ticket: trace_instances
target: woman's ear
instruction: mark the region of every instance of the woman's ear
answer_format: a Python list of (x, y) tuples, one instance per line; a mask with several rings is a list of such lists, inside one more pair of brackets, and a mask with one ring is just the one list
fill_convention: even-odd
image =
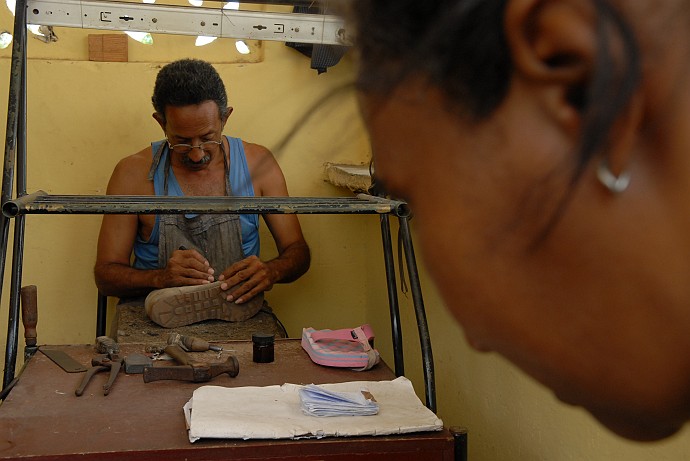
[[(505, 12), (505, 24), (506, 38), (514, 67), (514, 77), (527, 85), (531, 92), (531, 97), (538, 99), (547, 116), (558, 125), (575, 140), (579, 140), (582, 133), (582, 122), (584, 105), (592, 78), (598, 72), (597, 65), (599, 53), (607, 51), (600, 49), (601, 20), (592, 0), (508, 0)], [(606, 163), (615, 175), (625, 170), (630, 161), (631, 148), (640, 125), (644, 108), (644, 96), (639, 92), (632, 95), (625, 110), (621, 110), (611, 130), (606, 148)], [(608, 48), (614, 68), (621, 65), (622, 53), (615, 34), (610, 34)], [(592, 101), (593, 105), (606, 102)]]
[(590, 1), (582, 0), (509, 0), (506, 8), (505, 19), (506, 35), (515, 66), (520, 71), (533, 78), (554, 82), (570, 82), (584, 79), (594, 66), (597, 53), (597, 18)]
[(508, 0), (505, 13), (505, 28), (507, 44), (510, 50), (515, 72), (514, 76), (524, 81), (537, 92), (537, 97), (542, 98), (542, 104), (568, 131), (573, 133), (579, 129), (580, 117), (589, 77), (593, 74), (597, 55), (597, 18), (590, 1), (584, 0)]

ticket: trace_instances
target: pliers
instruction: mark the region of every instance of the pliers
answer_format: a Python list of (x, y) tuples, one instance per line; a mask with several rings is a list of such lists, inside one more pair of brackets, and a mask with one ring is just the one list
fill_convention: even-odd
[(81, 396), (92, 377), (98, 372), (108, 370), (110, 371), (108, 380), (103, 387), (104, 395), (108, 395), (111, 388), (122, 366), (123, 360), (116, 354), (100, 354), (92, 359), (92, 367), (87, 370), (79, 386), (75, 391), (75, 396)]

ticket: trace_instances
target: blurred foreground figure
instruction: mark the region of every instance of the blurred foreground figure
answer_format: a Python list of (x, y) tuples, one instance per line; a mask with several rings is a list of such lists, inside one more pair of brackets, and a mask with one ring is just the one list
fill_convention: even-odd
[(552, 390), (562, 401), (583, 407), (613, 431), (628, 438), (650, 440), (673, 435), (690, 417), (690, 167), (690, 72), (690, 3), (682, 1), (530, 0), (352, 0), (351, 5), (361, 62), (358, 84), (361, 106), (371, 134), (377, 176), (390, 194), (407, 199), (415, 213), (425, 260), (448, 306), (475, 349), (502, 354)]

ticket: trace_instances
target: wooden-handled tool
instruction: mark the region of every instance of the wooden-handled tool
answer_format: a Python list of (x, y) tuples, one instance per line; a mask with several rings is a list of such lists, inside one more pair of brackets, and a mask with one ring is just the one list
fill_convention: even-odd
[(165, 352), (182, 365), (178, 366), (157, 366), (145, 367), (143, 373), (143, 378), (144, 382), (150, 382), (160, 380), (176, 380), (196, 382), (206, 382), (219, 375), (227, 373), (231, 377), (235, 377), (239, 372), (239, 364), (236, 357), (232, 355), (224, 362), (210, 364), (192, 361), (188, 354), (178, 344), (172, 344), (165, 347)]
[[(21, 288), (20, 292), (21, 310), (21, 316), (25, 333), (24, 363), (23, 367), (25, 367), (29, 360), (38, 350), (36, 329), (37, 321), (37, 305), (36, 286), (30, 285)], [(6, 384), (0, 392), (0, 400), (4, 400), (18, 381), (22, 373), (23, 368), (16, 377)]]
[(185, 351), (190, 352), (201, 352), (210, 350), (217, 351), (222, 351), (222, 347), (213, 345), (206, 341), (195, 337), (182, 335), (174, 332), (169, 334), (167, 341), (168, 345), (177, 344)]
[(164, 348), (164, 352), (170, 356), (178, 363), (181, 365), (195, 365), (202, 366), (205, 364), (201, 363), (193, 362), (188, 354), (184, 351), (180, 345), (176, 344), (170, 344)]
[(21, 313), (24, 330), (25, 344), (24, 357), (25, 361), (35, 353), (37, 349), (37, 333), (36, 328), (38, 319), (37, 298), (37, 287), (34, 285), (29, 285), (21, 288), (20, 293), (21, 309)]

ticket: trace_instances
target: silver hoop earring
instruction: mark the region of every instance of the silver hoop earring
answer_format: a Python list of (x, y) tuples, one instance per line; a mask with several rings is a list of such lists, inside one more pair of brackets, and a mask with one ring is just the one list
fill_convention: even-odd
[(618, 194), (624, 192), (628, 187), (630, 183), (630, 174), (627, 172), (623, 172), (618, 176), (615, 175), (610, 171), (607, 159), (605, 157), (599, 164), (597, 168), (597, 177), (601, 184), (614, 194)]

